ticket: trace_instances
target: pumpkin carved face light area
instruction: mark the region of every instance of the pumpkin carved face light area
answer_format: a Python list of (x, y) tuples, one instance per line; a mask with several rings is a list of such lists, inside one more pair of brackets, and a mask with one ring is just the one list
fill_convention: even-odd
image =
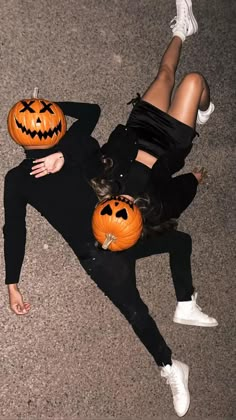
[(56, 145), (66, 132), (66, 119), (62, 110), (57, 104), (44, 99), (33, 98), (29, 99), (21, 100), (12, 107), (8, 115), (8, 127), (9, 133), (15, 142), (27, 148), (48, 148)]
[(141, 213), (138, 207), (131, 201), (123, 196), (114, 196), (104, 200), (97, 205), (94, 211), (92, 219), (92, 227), (95, 238), (101, 244), (103, 249), (108, 249), (112, 251), (121, 251), (129, 248), (137, 242), (142, 232), (143, 225)]

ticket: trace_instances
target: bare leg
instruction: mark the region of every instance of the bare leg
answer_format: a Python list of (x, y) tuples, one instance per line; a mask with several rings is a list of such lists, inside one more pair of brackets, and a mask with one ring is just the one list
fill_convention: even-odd
[(157, 76), (143, 96), (142, 99), (160, 109), (165, 112), (167, 112), (170, 106), (171, 100), (171, 96), (175, 81), (175, 73), (178, 65), (182, 47), (182, 40), (178, 36), (174, 36), (168, 46), (162, 58), (158, 72)]
[(170, 107), (167, 112), (170, 115), (180, 121), (194, 128), (196, 123), (196, 120), (198, 109), (204, 111), (208, 109), (210, 102), (210, 90), (208, 85), (204, 77), (199, 73), (188, 73), (184, 78), (177, 89)]
[[(161, 61), (158, 73), (155, 79), (144, 95), (142, 99), (163, 111), (168, 113), (178, 119), (193, 127), (195, 124), (198, 107), (203, 110), (207, 109), (209, 102), (209, 90), (204, 78), (200, 75), (196, 76), (192, 84), (192, 88), (187, 93), (185, 90), (184, 97), (186, 94), (186, 107), (181, 94), (184, 89), (179, 89), (172, 104), (171, 103), (171, 97), (175, 82), (175, 73), (178, 65), (183, 43), (187, 37), (197, 32), (198, 26), (196, 19), (193, 14), (191, 0), (176, 0), (176, 16), (174, 20), (175, 23), (171, 26), (173, 37), (166, 50)], [(192, 105), (192, 95), (194, 96)], [(190, 116), (186, 115), (189, 111)], [(199, 86), (194, 86), (198, 83)]]

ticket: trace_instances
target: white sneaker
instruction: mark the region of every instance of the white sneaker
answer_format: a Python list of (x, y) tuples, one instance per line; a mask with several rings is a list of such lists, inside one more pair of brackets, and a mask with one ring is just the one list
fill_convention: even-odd
[(206, 123), (210, 117), (210, 115), (214, 112), (215, 108), (214, 104), (211, 101), (210, 104), (207, 110), (205, 111), (201, 111), (199, 108), (197, 115), (197, 121), (196, 119), (197, 124), (202, 125)]
[(218, 325), (217, 320), (213, 318), (202, 312), (202, 309), (198, 306), (196, 302), (197, 298), (197, 292), (190, 298), (193, 300), (189, 301), (178, 302), (174, 315), (173, 320), (176, 323), (188, 325), (198, 326), (205, 327), (214, 327)]
[(176, 0), (176, 5), (177, 15), (172, 19), (170, 23), (170, 27), (172, 30), (173, 36), (179, 36), (182, 40), (184, 42), (186, 37), (191, 35), (197, 32), (198, 30), (198, 25), (196, 19), (193, 14), (192, 7), (192, 1), (190, 0)]
[(189, 367), (185, 364), (181, 362), (176, 360), (172, 360), (172, 365), (167, 365), (161, 368), (161, 376), (167, 379), (166, 383), (170, 385), (173, 397), (173, 402), (176, 413), (180, 417), (184, 416), (187, 412), (189, 408), (190, 402), (190, 394), (188, 389), (188, 385)]

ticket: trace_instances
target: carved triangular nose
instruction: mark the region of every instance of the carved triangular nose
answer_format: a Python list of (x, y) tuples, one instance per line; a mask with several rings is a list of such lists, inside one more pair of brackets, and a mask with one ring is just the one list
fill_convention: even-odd
[(38, 123), (41, 123), (41, 121), (39, 117), (38, 118), (36, 122)]

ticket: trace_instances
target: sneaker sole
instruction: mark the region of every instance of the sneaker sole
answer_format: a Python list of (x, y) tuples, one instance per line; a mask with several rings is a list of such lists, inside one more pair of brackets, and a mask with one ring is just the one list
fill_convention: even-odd
[(198, 24), (196, 19), (193, 13), (192, 8), (192, 1), (190, 0), (185, 0), (186, 5), (187, 4), (190, 20), (191, 26), (192, 27), (188, 28), (187, 36), (189, 36), (197, 32), (198, 30)]
[(186, 414), (189, 409), (190, 405), (190, 395), (188, 387), (189, 371), (189, 367), (186, 365), (182, 365), (182, 367), (184, 375), (185, 382), (185, 386), (188, 391), (188, 397), (187, 406), (186, 410), (182, 413), (178, 413), (177, 412), (178, 416), (182, 417)]
[(191, 320), (187, 320), (178, 318), (173, 318), (173, 322), (176, 323), (184, 325), (196, 326), (205, 327), (214, 327), (218, 326), (218, 322), (217, 321), (214, 323), (208, 324), (210, 323), (203, 323)]

